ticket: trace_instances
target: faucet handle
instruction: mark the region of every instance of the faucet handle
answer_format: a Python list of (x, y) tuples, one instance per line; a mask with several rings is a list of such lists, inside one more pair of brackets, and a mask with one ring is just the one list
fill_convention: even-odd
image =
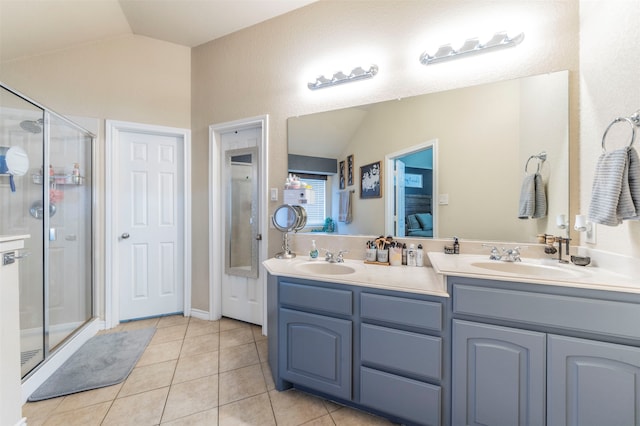
[(507, 250), (507, 254), (509, 258), (509, 261), (520, 262), (521, 260), (520, 253), (520, 249), (522, 249), (518, 246), (514, 247), (514, 248)]
[(336, 261), (339, 263), (343, 263), (344, 261), (343, 255), (349, 252), (346, 250), (339, 250), (338, 252)]
[(325, 260), (329, 262), (334, 262), (334, 254), (328, 250), (326, 249), (322, 249), (325, 250)]
[(490, 260), (501, 260), (502, 256), (502, 255), (496, 246), (493, 246), (489, 244), (482, 244), (482, 246), (491, 248), (490, 256)]

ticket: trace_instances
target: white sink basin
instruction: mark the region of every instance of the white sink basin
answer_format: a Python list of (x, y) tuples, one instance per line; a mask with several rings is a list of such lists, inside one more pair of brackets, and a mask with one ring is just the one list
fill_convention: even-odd
[(539, 277), (552, 279), (575, 278), (585, 276), (584, 272), (574, 269), (569, 265), (547, 265), (532, 263), (514, 262), (488, 261), (472, 262), (471, 265), (472, 267), (498, 272)]
[(312, 274), (329, 275), (343, 275), (355, 273), (356, 269), (350, 266), (343, 263), (314, 262), (309, 262), (307, 263), (303, 263), (296, 266), (299, 270), (303, 272)]

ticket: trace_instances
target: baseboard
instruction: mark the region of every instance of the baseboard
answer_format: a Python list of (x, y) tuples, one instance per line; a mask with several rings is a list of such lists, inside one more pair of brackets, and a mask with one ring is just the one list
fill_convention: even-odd
[(96, 334), (99, 330), (104, 329), (105, 325), (104, 321), (97, 319), (90, 322), (77, 334), (68, 341), (44, 362), (26, 379), (22, 383), (22, 403), (24, 404), (32, 393), (41, 385), (68, 359), (87, 341)]
[(203, 320), (210, 320), (210, 312), (197, 309), (193, 309), (193, 307), (190, 311), (190, 315), (191, 317)]
[(24, 417), (14, 426), (27, 426), (27, 421), (26, 417)]

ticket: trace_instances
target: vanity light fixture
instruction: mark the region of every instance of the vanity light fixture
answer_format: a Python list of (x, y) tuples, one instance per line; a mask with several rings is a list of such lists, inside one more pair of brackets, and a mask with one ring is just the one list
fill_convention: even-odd
[(315, 90), (323, 88), (356, 81), (373, 78), (378, 72), (378, 65), (371, 65), (371, 67), (367, 70), (361, 67), (354, 68), (349, 75), (346, 74), (341, 71), (336, 72), (331, 78), (328, 78), (323, 75), (317, 77), (315, 81), (307, 83), (310, 90)]
[(524, 33), (521, 33), (511, 39), (506, 32), (499, 32), (494, 34), (490, 40), (482, 44), (477, 38), (467, 39), (464, 43), (458, 50), (454, 50), (450, 44), (442, 45), (432, 56), (425, 51), (420, 57), (420, 61), (423, 65), (427, 65), (454, 59), (497, 50), (518, 45), (524, 40)]

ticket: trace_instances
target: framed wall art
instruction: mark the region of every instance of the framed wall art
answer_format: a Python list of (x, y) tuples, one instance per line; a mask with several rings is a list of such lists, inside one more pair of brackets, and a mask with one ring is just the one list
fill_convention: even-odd
[(347, 157), (347, 185), (350, 186), (354, 184), (353, 175), (354, 162), (354, 158), (353, 154)]
[(381, 160), (373, 163), (360, 167), (360, 198), (366, 199), (367, 198), (380, 198), (382, 195), (382, 179)]

